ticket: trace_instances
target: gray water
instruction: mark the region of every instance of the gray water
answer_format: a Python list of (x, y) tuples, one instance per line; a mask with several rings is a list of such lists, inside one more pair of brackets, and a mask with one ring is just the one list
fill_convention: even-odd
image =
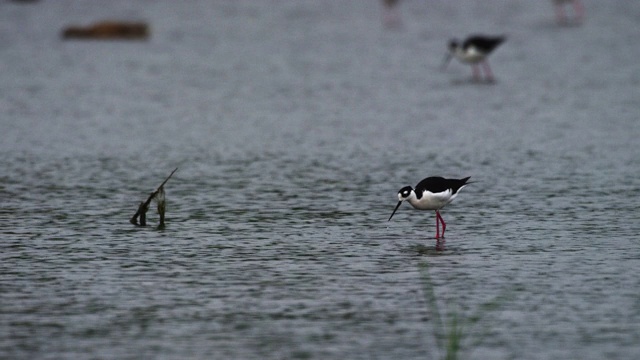
[[(587, 19), (581, 26), (557, 26), (550, 1), (403, 1), (403, 27), (390, 30), (382, 27), (380, 3), (366, 0), (216, 1), (55, 0), (32, 4), (0, 3), (0, 73), (3, 81), (0, 102), (0, 358), (7, 359), (392, 359), (438, 359), (445, 354), (438, 346), (438, 312), (446, 324), (455, 314), (463, 324), (462, 359), (632, 359), (640, 356), (640, 224), (637, 211), (639, 194), (640, 1), (586, 1)], [(415, 211), (405, 204), (389, 223), (398, 189), (430, 176), (469, 177), (474, 181), (441, 213), (448, 225), (444, 249), (436, 249), (434, 213)], [(453, 62), (445, 72), (439, 69), (448, 38), (473, 32), (507, 34), (508, 40), (490, 59), (497, 81), (493, 84), (474, 83), (468, 66)], [(149, 42), (63, 42), (58, 33), (67, 24), (85, 24), (106, 18), (149, 21), (153, 35)], [(127, 222), (142, 200), (176, 167), (180, 168), (167, 184), (167, 225), (159, 230), (153, 208), (149, 213), (150, 227), (136, 227)], [(428, 298), (435, 293), (437, 310)]]

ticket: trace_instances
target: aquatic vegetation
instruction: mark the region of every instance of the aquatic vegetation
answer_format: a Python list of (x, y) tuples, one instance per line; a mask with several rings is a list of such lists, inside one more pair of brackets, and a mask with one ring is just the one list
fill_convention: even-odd
[[(504, 292), (491, 300), (482, 304), (470, 315), (463, 315), (458, 311), (449, 309), (445, 312), (441, 311), (438, 304), (439, 302), (435, 290), (435, 286), (430, 276), (427, 263), (422, 263), (419, 270), (422, 276), (424, 296), (432, 316), (435, 342), (439, 352), (440, 358), (447, 360), (454, 360), (459, 359), (460, 353), (463, 349), (471, 328), (476, 325), (489, 313), (496, 310), (510, 298), (510, 292)], [(482, 334), (471, 343), (478, 346), (482, 341), (485, 334)], [(442, 319), (446, 316), (448, 318), (446, 322)], [(454, 304), (459, 307), (461, 304)]]
[[(171, 173), (155, 191), (150, 194), (146, 201), (140, 203), (138, 208), (136, 212), (130, 219), (130, 223), (141, 226), (146, 226), (146, 214), (149, 208), (149, 206), (152, 200), (155, 200), (157, 204), (157, 210), (160, 218), (159, 223), (159, 228), (164, 228), (165, 223), (166, 197), (164, 187), (167, 181), (171, 178), (178, 168), (175, 168)], [(138, 225), (138, 218), (140, 219), (140, 223)]]

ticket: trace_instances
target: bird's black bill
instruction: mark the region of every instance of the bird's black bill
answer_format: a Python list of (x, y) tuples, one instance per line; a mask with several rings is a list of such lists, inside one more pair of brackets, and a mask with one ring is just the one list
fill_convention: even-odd
[(388, 220), (389, 222), (393, 216), (402, 203), (402, 201), (399, 201), (393, 212)]
[(454, 55), (450, 52), (447, 52), (441, 66), (441, 70), (445, 70), (447, 67), (453, 56)]

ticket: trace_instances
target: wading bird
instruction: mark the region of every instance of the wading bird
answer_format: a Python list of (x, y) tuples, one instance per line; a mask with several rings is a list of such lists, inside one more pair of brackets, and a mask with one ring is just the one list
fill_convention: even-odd
[(463, 63), (471, 64), (473, 77), (476, 81), (480, 80), (480, 67), (481, 65), (485, 75), (485, 80), (491, 82), (494, 80), (492, 71), (486, 58), (505, 40), (505, 36), (492, 36), (474, 35), (467, 38), (462, 42), (457, 39), (450, 40), (448, 47), (448, 52), (441, 68), (445, 69), (449, 62), (454, 57)]
[[(436, 239), (444, 238), (446, 224), (438, 211), (448, 204), (456, 198), (460, 190), (466, 186), (470, 177), (459, 179), (448, 179), (441, 177), (427, 177), (421, 181), (416, 185), (415, 189), (410, 186), (405, 186), (398, 191), (398, 197), (399, 201), (388, 220), (389, 222), (393, 216), (403, 202), (408, 201), (415, 209), (424, 210), (435, 210), (436, 216)], [(442, 235), (440, 235), (439, 228), (440, 222), (442, 225)]]
[(555, 6), (556, 15), (556, 19), (559, 24), (566, 24), (568, 19), (565, 10), (565, 4), (571, 3), (573, 6), (575, 14), (575, 21), (579, 23), (584, 19), (584, 15), (585, 13), (583, 4), (581, 0), (552, 0)]

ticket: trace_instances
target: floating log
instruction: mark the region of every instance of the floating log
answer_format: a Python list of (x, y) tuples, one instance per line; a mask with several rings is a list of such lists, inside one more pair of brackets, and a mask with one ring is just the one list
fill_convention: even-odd
[[(131, 217), (130, 222), (135, 225), (146, 226), (146, 212), (148, 211), (151, 201), (155, 198), (157, 202), (157, 209), (160, 216), (160, 222), (159, 226), (164, 228), (165, 210), (165, 192), (163, 187), (172, 176), (176, 172), (178, 168), (175, 168), (171, 173), (154, 192), (151, 193), (145, 202), (141, 202), (138, 207), (138, 209), (135, 214)], [(138, 218), (140, 219), (138, 224)]]
[(150, 32), (148, 24), (141, 22), (101, 21), (88, 26), (70, 26), (65, 28), (62, 32), (62, 39), (80, 39), (111, 40), (146, 40), (150, 36)]

